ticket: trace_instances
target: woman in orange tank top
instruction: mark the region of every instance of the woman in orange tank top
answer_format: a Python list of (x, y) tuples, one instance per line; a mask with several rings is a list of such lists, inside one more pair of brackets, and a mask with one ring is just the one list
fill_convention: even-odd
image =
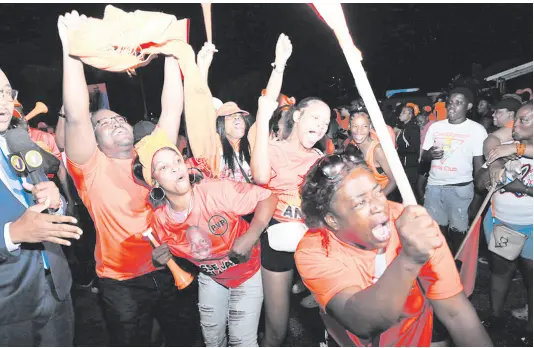
[(384, 193), (388, 196), (396, 187), (396, 183), (391, 170), (387, 161), (385, 155), (379, 142), (371, 138), (370, 135), (371, 126), (369, 116), (365, 110), (354, 112), (350, 117), (349, 122), (349, 138), (345, 141), (344, 146), (345, 148), (348, 144), (352, 144), (358, 147), (364, 155), (367, 164), (371, 170), (375, 178), (382, 188)]

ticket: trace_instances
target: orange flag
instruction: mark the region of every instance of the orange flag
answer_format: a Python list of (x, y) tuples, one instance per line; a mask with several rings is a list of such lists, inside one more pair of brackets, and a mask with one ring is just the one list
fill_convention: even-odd
[(460, 272), (460, 276), (466, 296), (469, 297), (473, 293), (475, 285), (477, 273), (479, 240), (482, 220), (482, 216), (479, 216), (472, 232), (464, 247), (456, 259), (462, 261), (462, 264)]

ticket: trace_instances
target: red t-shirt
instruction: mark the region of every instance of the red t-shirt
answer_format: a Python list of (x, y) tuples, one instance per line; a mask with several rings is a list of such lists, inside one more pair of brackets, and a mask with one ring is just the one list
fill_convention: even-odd
[[(338, 239), (333, 232), (327, 231), (329, 242), (328, 256), (322, 244), (322, 238), (321, 233), (309, 231), (300, 242), (295, 253), (296, 265), (304, 283), (313, 294), (318, 303), (324, 310), (332, 298), (345, 289), (352, 287), (356, 287), (363, 290), (374, 285), (375, 261), (377, 250), (363, 250), (350, 245)], [(380, 346), (430, 346), (432, 335), (432, 309), (427, 299), (438, 300), (450, 298), (462, 292), (463, 288), (451, 253), (443, 236), (440, 234), (444, 244), (435, 251), (432, 257), (421, 270), (418, 278), (424, 289), (424, 295), (416, 279), (406, 301), (402, 317), (399, 322), (383, 333), (380, 338)], [(387, 266), (396, 258), (402, 246), (394, 223), (403, 211), (403, 205), (388, 201), (388, 205), (390, 221), (389, 226), (392, 232), (390, 240), (385, 252)], [(363, 346), (358, 337), (346, 331), (357, 346)]]
[(232, 247), (235, 240), (248, 231), (249, 224), (239, 216), (251, 214), (259, 202), (266, 199), (271, 195), (270, 191), (254, 185), (226, 180), (205, 179), (193, 187), (193, 195), (191, 211), (183, 223), (176, 222), (172, 217), (172, 213), (167, 205), (158, 209), (155, 213), (155, 217), (152, 226), (162, 244), (167, 242), (172, 253), (179, 257), (187, 259), (199, 267), (202, 272), (210, 276), (217, 282), (229, 288), (235, 288), (253, 276), (260, 268), (260, 247), (259, 242), (254, 246), (249, 260), (244, 263), (236, 264), (229, 259), (228, 254)]

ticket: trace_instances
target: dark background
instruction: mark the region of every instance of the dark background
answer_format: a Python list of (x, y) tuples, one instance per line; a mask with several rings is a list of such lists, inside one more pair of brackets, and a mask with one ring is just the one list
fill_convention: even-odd
[[(363, 65), (377, 97), (384, 98), (386, 89), (418, 87), (427, 92), (439, 91), (457, 74), (471, 75), (473, 64), (480, 64), (486, 76), (532, 60), (532, 4), (343, 4), (350, 31), (356, 44), (363, 54)], [(319, 20), (311, 8), (304, 4), (212, 4), (213, 40), (219, 51), (215, 56), (210, 73), (210, 85), (213, 95), (224, 101), (232, 100), (254, 113), (261, 88), (265, 88), (271, 69), (276, 41), (280, 33), (286, 33), (293, 42), (293, 54), (288, 63), (283, 92), (298, 99), (310, 96), (320, 96), (333, 106), (346, 103), (356, 96), (354, 82), (335, 37), (329, 28)], [(86, 15), (101, 18), (106, 4), (0, 4), (0, 66), (7, 74), (13, 87), (20, 91), (19, 98), (28, 113), (37, 101), (42, 101), (50, 107), (49, 114), (35, 118), (55, 124), (57, 118), (56, 113), (61, 105), (61, 46), (57, 31), (57, 16), (73, 9)], [(144, 117), (144, 106), (140, 86), (144, 83), (148, 113), (159, 115), (161, 86), (163, 81), (163, 59), (159, 58), (146, 67), (138, 70), (138, 77), (130, 77), (125, 73), (109, 73), (86, 67), (87, 83), (107, 83), (111, 109), (126, 116), (133, 122)], [(200, 4), (119, 4), (115, 6), (127, 11), (142, 10), (160, 11), (191, 19), (190, 43), (197, 52), (206, 39)]]

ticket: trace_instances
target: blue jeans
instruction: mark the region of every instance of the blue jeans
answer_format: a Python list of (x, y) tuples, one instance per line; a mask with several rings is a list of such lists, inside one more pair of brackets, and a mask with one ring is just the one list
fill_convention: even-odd
[[(200, 273), (198, 278), (199, 286), (199, 305), (201, 327), (205, 342), (207, 347), (224, 347), (228, 346), (249, 347), (258, 347), (257, 333), (263, 300), (263, 291), (261, 271), (258, 271), (255, 275), (236, 288), (227, 288), (216, 282), (210, 277)], [(225, 332), (228, 325), (228, 340)]]
[(454, 229), (460, 232), (466, 232), (469, 227), (468, 209), (474, 197), (474, 185), (471, 183), (464, 186), (454, 186), (446, 185), (440, 186), (428, 185), (426, 191), (424, 206), (433, 219), (441, 226), (449, 226), (450, 229)]

